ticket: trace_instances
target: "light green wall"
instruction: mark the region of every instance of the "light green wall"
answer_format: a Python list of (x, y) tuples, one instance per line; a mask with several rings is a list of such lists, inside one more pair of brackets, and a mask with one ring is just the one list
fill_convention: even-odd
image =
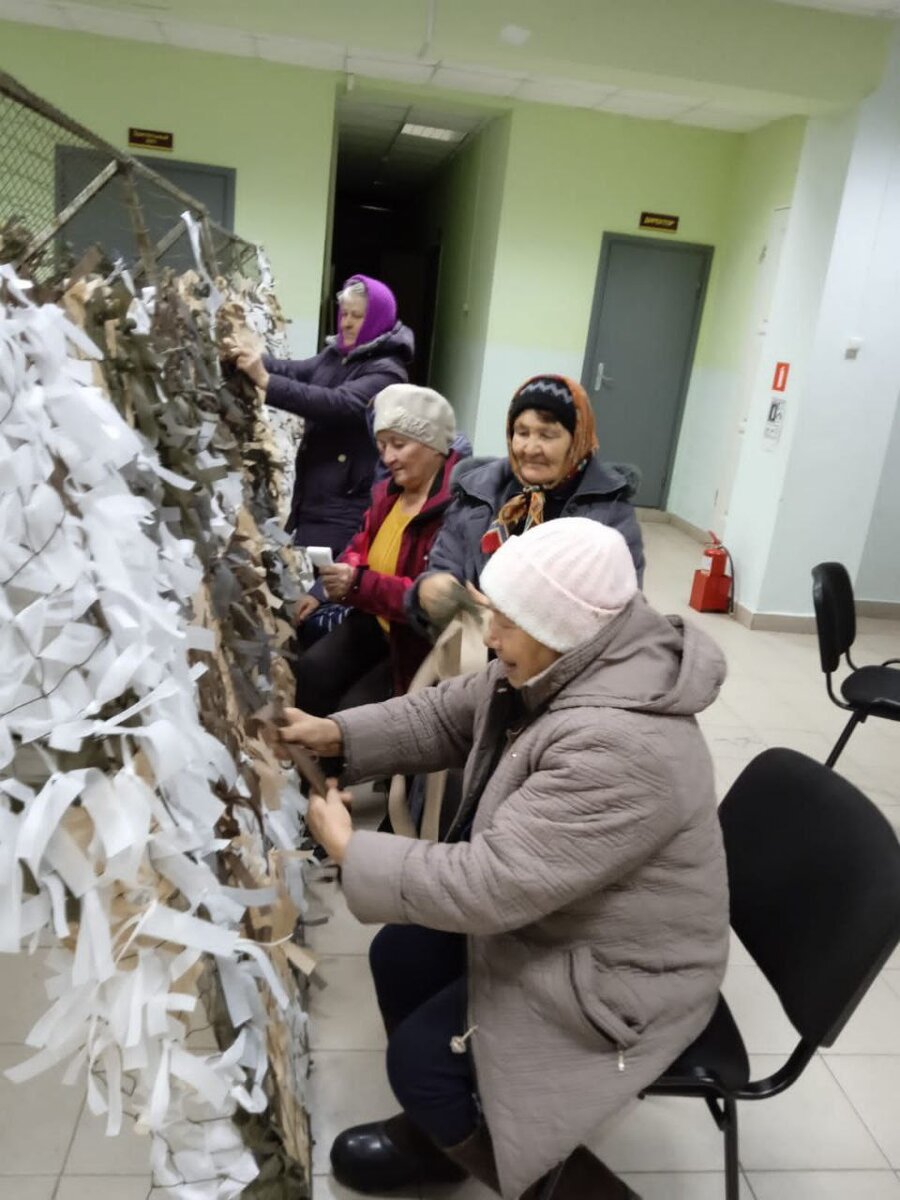
[(736, 431), (752, 380), (740, 376), (751, 372), (755, 359), (751, 339), (758, 339), (759, 331), (750, 328), (762, 249), (766, 244), (774, 209), (791, 206), (807, 121), (793, 117), (743, 136), (728, 194), (725, 226), (706, 303), (705, 317), (687, 397), (667, 504), (669, 510), (704, 529), (716, 520), (716, 502), (721, 488), (723, 505), (730, 490), (740, 448)]
[(638, 221), (643, 209), (679, 215), (680, 225), (674, 240), (720, 245), (724, 235), (730, 195), (743, 136), (541, 105), (519, 105), (512, 114), (510, 142), (477, 430), (479, 452), (497, 453), (503, 448), (503, 412), (515, 386), (536, 371), (556, 371), (580, 377), (603, 232), (639, 234)]
[(305, 71), (272, 63), (0, 22), (0, 65), (29, 88), (123, 150), (130, 124), (175, 132), (174, 158), (236, 168), (235, 230), (246, 239), (263, 242), (270, 255), (286, 314), (295, 321), (291, 340), (298, 352), (313, 353), (317, 326), (323, 252), (328, 217), (335, 83), (331, 73)]
[(797, 173), (806, 124), (804, 119), (793, 118), (774, 123), (744, 136), (728, 204), (728, 217), (719, 260), (719, 281), (702, 345), (698, 347), (697, 362), (720, 366), (733, 366), (739, 359), (743, 346), (760, 250), (765, 242), (772, 211), (777, 207), (790, 205)]
[(506, 167), (510, 120), (508, 116), (494, 119), (452, 161), (439, 177), (429, 195), (427, 223), (432, 237), (440, 236), (441, 252), (432, 371), (432, 384), (450, 399), (456, 411), (459, 427), (473, 435), (493, 283), (493, 274)]

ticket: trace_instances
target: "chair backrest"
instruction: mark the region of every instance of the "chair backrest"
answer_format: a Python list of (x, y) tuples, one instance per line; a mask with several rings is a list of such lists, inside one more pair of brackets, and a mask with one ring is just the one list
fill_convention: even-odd
[(776, 991), (788, 1016), (801, 1036), (818, 1045), (830, 1046), (900, 939), (900, 843), (890, 824), (871, 801), (836, 772), (792, 750), (771, 748), (752, 761), (734, 783), (719, 809), (729, 870), (732, 927)]
[(855, 640), (856, 628), (854, 595), (851, 581), (845, 567), (838, 562), (824, 562), (812, 568), (813, 586), (813, 598), (821, 662), (824, 673), (832, 673), (837, 669), (841, 656), (849, 650)]

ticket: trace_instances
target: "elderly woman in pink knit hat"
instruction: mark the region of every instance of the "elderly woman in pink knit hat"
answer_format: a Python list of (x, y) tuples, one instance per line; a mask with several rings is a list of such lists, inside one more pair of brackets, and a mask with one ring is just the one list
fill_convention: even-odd
[(555, 1200), (625, 1200), (636, 1195), (586, 1148), (606, 1120), (653, 1082), (703, 1030), (714, 1011), (728, 946), (727, 884), (710, 757), (695, 715), (714, 700), (725, 674), (723, 656), (705, 633), (653, 610), (639, 592), (632, 557), (620, 533), (588, 518), (565, 518), (508, 538), (484, 567), (480, 584), (491, 615), (485, 640), (497, 657), (484, 671), (411, 695), (319, 719), (291, 709), (284, 739), (346, 760), (345, 781), (465, 766), (464, 800), (446, 841), (437, 844), (355, 829), (342, 792), (310, 798), (309, 827), (341, 868), (347, 904), (360, 921), (386, 924), (372, 942), (371, 966), (388, 1037), (387, 1070), (401, 1113), (343, 1131), (332, 1146), (333, 1174), (346, 1186), (366, 1194), (433, 1184), (471, 1174), (505, 1197), (536, 1196), (546, 1175), (563, 1162)]

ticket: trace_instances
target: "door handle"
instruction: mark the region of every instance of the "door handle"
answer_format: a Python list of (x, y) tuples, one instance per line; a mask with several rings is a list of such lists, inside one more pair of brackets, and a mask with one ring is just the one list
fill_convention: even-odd
[(604, 374), (604, 362), (597, 363), (595, 378), (594, 391), (600, 391), (604, 384), (611, 384), (614, 382), (612, 378)]

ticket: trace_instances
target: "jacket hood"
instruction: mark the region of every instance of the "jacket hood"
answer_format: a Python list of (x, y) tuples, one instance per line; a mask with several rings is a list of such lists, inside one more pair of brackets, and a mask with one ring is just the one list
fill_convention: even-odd
[(392, 329), (369, 342), (354, 346), (348, 353), (341, 350), (335, 335), (330, 335), (326, 340), (327, 346), (342, 356), (346, 362), (353, 362), (365, 357), (395, 357), (406, 363), (412, 362), (415, 350), (415, 338), (412, 330), (398, 320)]
[(727, 673), (724, 655), (711, 637), (679, 617), (659, 615), (639, 593), (596, 637), (567, 653), (521, 689), (523, 701), (530, 710), (545, 707), (560, 709), (590, 705), (666, 715), (693, 715), (707, 708), (716, 698)]
[[(453, 492), (468, 495), (493, 506), (504, 493), (514, 477), (507, 457), (476, 457), (466, 459), (457, 467), (452, 480)], [(575, 489), (577, 495), (618, 496), (629, 500), (636, 492), (641, 480), (639, 468), (626, 464), (605, 463), (594, 454), (589, 461)]]

